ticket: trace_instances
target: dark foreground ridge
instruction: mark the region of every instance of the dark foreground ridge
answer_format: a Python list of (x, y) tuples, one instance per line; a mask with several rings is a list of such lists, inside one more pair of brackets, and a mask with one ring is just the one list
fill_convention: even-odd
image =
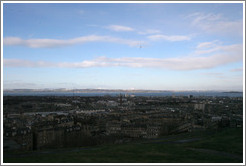
[[(31, 152), (14, 152), (10, 153), (8, 152), (4, 154), (4, 162), (9, 163), (243, 163), (242, 144), (242, 129), (223, 129), (219, 131), (210, 131), (187, 133), (163, 137), (158, 139), (140, 140), (134, 142), (122, 144), (111, 144), (87, 147), (69, 148), (43, 150)], [(240, 141), (238, 143), (234, 140)]]

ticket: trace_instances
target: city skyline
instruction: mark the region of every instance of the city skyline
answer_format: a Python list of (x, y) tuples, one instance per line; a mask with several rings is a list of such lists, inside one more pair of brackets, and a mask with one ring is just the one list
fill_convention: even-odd
[(50, 88), (56, 89), (60, 88), (75, 89), (129, 89), (172, 90), (228, 90), (243, 91), (243, 3), (138, 3), (28, 3), (3, 3), (3, 89), (41, 89)]

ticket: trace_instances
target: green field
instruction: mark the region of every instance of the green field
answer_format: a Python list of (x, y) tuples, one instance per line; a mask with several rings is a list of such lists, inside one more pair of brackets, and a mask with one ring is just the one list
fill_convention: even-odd
[(3, 160), (4, 163), (243, 163), (243, 131), (241, 127), (236, 129), (225, 129), (218, 131), (212, 131), (188, 133), (163, 137), (159, 139), (143, 140), (124, 144), (110, 145), (105, 145), (90, 147), (67, 149), (58, 149), (46, 150), (31, 152), (5, 152)]

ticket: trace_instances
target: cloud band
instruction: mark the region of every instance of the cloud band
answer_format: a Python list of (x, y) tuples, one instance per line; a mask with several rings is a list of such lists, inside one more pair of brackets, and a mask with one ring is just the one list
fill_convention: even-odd
[(57, 47), (68, 46), (77, 44), (81, 44), (91, 42), (107, 42), (123, 44), (134, 47), (139, 45), (140, 41), (130, 40), (122, 39), (109, 36), (103, 36), (91, 35), (89, 36), (84, 36), (76, 38), (66, 40), (48, 39), (29, 39), (25, 40), (17, 37), (7, 37), (3, 39), (3, 44), (7, 46), (24, 46), (32, 48), (52, 48)]
[(177, 58), (151, 58), (131, 57), (113, 58), (103, 57), (99, 57), (93, 60), (87, 60), (80, 62), (76, 62), (72, 63), (64, 62), (53, 63), (44, 61), (35, 61), (37, 62), (32, 61), (16, 59), (4, 59), (3, 64), (4, 62), (4, 67), (48, 67), (71, 68), (77, 68), (100, 67), (114, 67), (118, 66), (122, 67), (143, 68), (159, 68), (173, 70), (192, 70), (212, 68), (230, 63), (241, 61), (243, 59), (242, 46), (241, 44), (235, 44), (237, 45), (220, 46), (220, 52), (216, 52), (215, 54), (208, 56), (188, 56)]

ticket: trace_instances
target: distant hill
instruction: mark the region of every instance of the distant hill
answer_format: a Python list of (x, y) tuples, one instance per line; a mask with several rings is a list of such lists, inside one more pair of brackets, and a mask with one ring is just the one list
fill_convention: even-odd
[(130, 93), (150, 93), (167, 92), (171, 92), (173, 91), (163, 90), (133, 90), (115, 89), (65, 89), (61, 88), (63, 89), (8, 89), (3, 91), (6, 92), (65, 92), (82, 93), (109, 93), (113, 92)]
[(145, 90), (137, 89), (133, 90), (129, 89), (130, 90), (126, 89), (70, 89), (60, 88), (58, 89), (7, 89), (3, 91), (6, 92), (14, 92), (18, 93), (25, 92), (62, 92), (79, 93), (116, 93), (114, 92), (121, 93), (155, 93), (172, 92), (214, 92), (231, 93), (242, 93), (244, 92), (236, 91), (206, 91), (200, 90), (202, 91), (193, 90), (189, 90), (185, 91), (181, 90)]

